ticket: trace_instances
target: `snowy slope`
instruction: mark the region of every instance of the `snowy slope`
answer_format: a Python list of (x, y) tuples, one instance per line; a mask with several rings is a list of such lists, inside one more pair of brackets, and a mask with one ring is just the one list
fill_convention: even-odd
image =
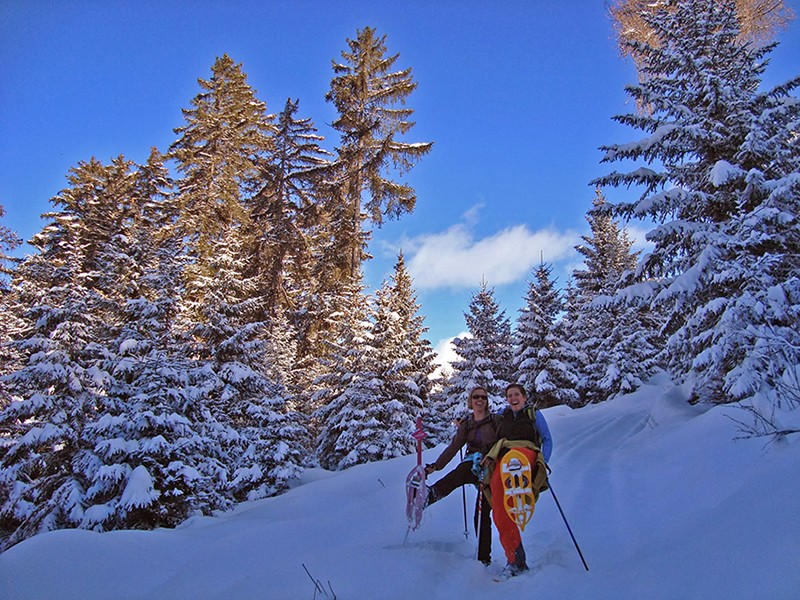
[[(314, 587), (303, 565), (340, 599), (591, 598), (627, 599), (656, 598), (800, 598), (800, 434), (765, 446), (765, 439), (734, 440), (737, 425), (727, 416), (743, 419), (742, 411), (733, 407), (701, 408), (686, 405), (678, 389), (665, 381), (624, 398), (574, 411), (560, 407), (545, 411), (555, 439), (552, 483), (592, 571), (586, 573), (549, 493), (542, 496), (523, 538), (532, 572), (504, 583), (493, 583), (491, 575), (502, 567), (502, 550), (495, 536), (493, 551), (495, 562), (488, 570), (474, 559), (476, 546), (470, 517), (476, 491), (467, 490), (470, 538), (465, 539), (461, 494), (457, 492), (428, 510), (422, 527), (405, 541), (404, 477), (416, 461), (414, 456), (360, 466), (338, 473), (306, 471), (302, 484), (282, 496), (242, 505), (234, 512), (217, 517), (192, 519), (176, 530), (110, 532), (60, 531), (34, 537), (0, 555), (0, 596), (6, 600), (291, 599), (325, 598)], [(426, 451), (425, 461), (435, 459), (440, 448)]]

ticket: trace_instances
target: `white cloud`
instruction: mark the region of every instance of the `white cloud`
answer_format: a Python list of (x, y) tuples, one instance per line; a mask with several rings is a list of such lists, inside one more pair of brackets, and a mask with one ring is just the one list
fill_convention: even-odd
[(485, 206), (482, 204), (476, 204), (470, 208), (465, 212), (463, 216), (464, 220), (467, 224), (477, 224), (479, 220), (479, 216), (480, 210)]
[(419, 236), (410, 240), (411, 252), (407, 264), (417, 289), (450, 288), (475, 288), (483, 279), (491, 286), (513, 282), (528, 276), (535, 265), (543, 258), (545, 262), (552, 263), (571, 255), (580, 237), (575, 232), (560, 232), (550, 228), (533, 232), (524, 224), (506, 228), (488, 237), (476, 240), (466, 224), (457, 224), (440, 233)]
[(451, 363), (456, 360), (460, 360), (452, 343), (454, 339), (461, 338), (472, 337), (469, 332), (462, 331), (458, 335), (442, 339), (434, 347), (435, 356), (434, 361), (438, 366), (435, 370), (432, 376), (435, 377), (446, 372), (452, 372)]

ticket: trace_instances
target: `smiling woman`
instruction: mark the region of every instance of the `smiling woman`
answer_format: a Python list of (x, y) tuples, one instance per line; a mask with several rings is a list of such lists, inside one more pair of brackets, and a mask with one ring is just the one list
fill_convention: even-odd
[(428, 488), (426, 507), (445, 497), (458, 487), (473, 485), (479, 489), (480, 499), (478, 533), (479, 538), (477, 559), (486, 565), (491, 564), (491, 536), (490, 505), (480, 490), (482, 483), (482, 471), (480, 463), (487, 450), (493, 445), (496, 439), (495, 416), (489, 411), (488, 394), (484, 387), (474, 387), (467, 396), (467, 406), (473, 413), (457, 423), (458, 427), (456, 434), (434, 463), (426, 465), (426, 472), (430, 474), (444, 468), (465, 445), (467, 450), (463, 459), (454, 469)]
[[(507, 560), (505, 576), (516, 576), (529, 569), (520, 533), (531, 514), (540, 491), (546, 488), (546, 462), (550, 460), (553, 444), (548, 425), (541, 411), (528, 407), (524, 387), (518, 384), (509, 384), (505, 391), (508, 406), (497, 419), (497, 431), (498, 441), (487, 455), (486, 461), (490, 466), (491, 471), (489, 475), (494, 519)], [(511, 481), (515, 477), (508, 475), (515, 470), (502, 459), (513, 451), (517, 456), (518, 471), (522, 468), (520, 461), (528, 464), (525, 482), (517, 481), (525, 505), (526, 520), (519, 522), (519, 507), (508, 505), (508, 498), (514, 496)]]

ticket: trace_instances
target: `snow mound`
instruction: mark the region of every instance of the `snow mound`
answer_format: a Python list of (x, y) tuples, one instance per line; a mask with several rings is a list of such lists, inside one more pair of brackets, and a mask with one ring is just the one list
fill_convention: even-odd
[[(493, 546), (494, 564), (487, 569), (475, 560), (476, 543), (471, 524), (476, 491), (456, 492), (428, 509), (420, 529), (405, 536), (404, 477), (415, 464), (414, 455), (335, 472), (308, 470), (295, 487), (281, 496), (239, 505), (235, 511), (214, 517), (196, 517), (173, 530), (110, 532), (58, 531), (36, 536), (0, 554), (0, 585), (5, 600), (140, 600), (156, 598), (207, 600), (323, 598), (308, 573), (339, 598), (374, 600), (418, 597), (427, 599), (536, 597), (609, 599), (708, 598), (796, 598), (800, 584), (800, 512), (796, 511), (800, 488), (800, 435), (791, 435), (768, 444), (765, 438), (735, 440), (742, 409), (732, 406), (705, 408), (688, 405), (679, 387), (660, 379), (627, 397), (577, 410), (559, 407), (544, 411), (555, 440), (551, 482), (591, 570), (586, 573), (549, 492), (542, 495), (523, 538), (532, 571), (500, 584), (491, 579), (502, 566), (502, 550), (495, 535)], [(426, 451), (424, 461), (432, 462), (441, 447)], [(142, 479), (136, 497), (147, 492), (146, 480)], [(462, 501), (468, 509), (466, 537)]]

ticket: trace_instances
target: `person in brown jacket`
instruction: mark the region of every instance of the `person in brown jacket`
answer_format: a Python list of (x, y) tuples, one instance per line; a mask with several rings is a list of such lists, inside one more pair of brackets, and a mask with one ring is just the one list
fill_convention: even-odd
[[(459, 450), (466, 445), (466, 456), (456, 467), (428, 488), (426, 506), (431, 504), (445, 497), (458, 487), (471, 484), (480, 489), (481, 482), (480, 463), (487, 451), (493, 446), (497, 439), (494, 415), (490, 412), (487, 391), (482, 387), (476, 387), (470, 393), (467, 400), (467, 405), (473, 413), (460, 421), (455, 436), (434, 463), (426, 465), (426, 473), (430, 474), (446, 467)], [(491, 507), (484, 494), (480, 493), (481, 499), (478, 542), (478, 560), (488, 566), (491, 562), (491, 546), (492, 530), (490, 514)]]

